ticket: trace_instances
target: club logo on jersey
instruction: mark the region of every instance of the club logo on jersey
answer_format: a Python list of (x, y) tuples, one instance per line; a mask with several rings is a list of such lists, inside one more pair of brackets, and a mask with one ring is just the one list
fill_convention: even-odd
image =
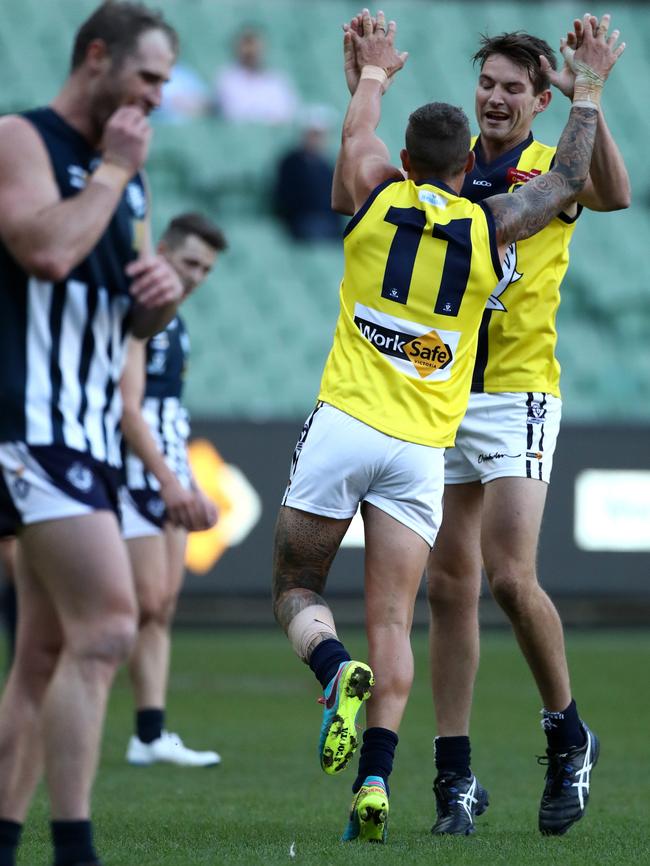
[(71, 187), (78, 189), (85, 189), (88, 173), (85, 169), (77, 165), (68, 165), (67, 169), (68, 171), (68, 181)]
[(146, 196), (142, 187), (137, 183), (133, 181), (127, 184), (126, 191), (126, 199), (133, 216), (138, 220), (142, 220), (146, 215), (147, 206)]
[(71, 485), (83, 493), (88, 493), (94, 485), (94, 476), (92, 470), (85, 466), (80, 462), (74, 462), (66, 471), (65, 476)]
[(354, 322), (365, 339), (381, 353), (401, 372), (413, 378), (424, 379), (449, 379), (460, 337), (460, 332), (435, 329), (386, 314), (356, 303)]
[(481, 179), (474, 179), (472, 183), (475, 186), (492, 187), (492, 183), (489, 181)]
[(507, 312), (507, 309), (499, 298), (503, 293), (511, 284), (516, 282), (522, 278), (523, 274), (517, 271), (517, 247), (515, 241), (508, 248), (503, 259), (502, 266), (503, 276), (488, 299), (486, 305), (486, 309)]
[(529, 171), (525, 171), (516, 167), (510, 167), (507, 171), (506, 176), (508, 186), (512, 185), (523, 184), (537, 176), (543, 173), (539, 170), (533, 169)]

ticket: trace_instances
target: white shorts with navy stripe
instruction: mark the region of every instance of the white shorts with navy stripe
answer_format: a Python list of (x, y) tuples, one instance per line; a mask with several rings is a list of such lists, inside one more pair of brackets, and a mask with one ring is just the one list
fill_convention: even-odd
[(503, 477), (531, 478), (549, 482), (560, 423), (562, 403), (560, 398), (541, 392), (505, 392), (501, 393), (471, 393), (467, 411), (457, 433), (455, 447), (445, 450), (445, 484), (458, 484), (480, 481), (484, 483)]
[(315, 514), (339, 519), (352, 518), (361, 502), (371, 503), (424, 538), (432, 546), (440, 524), (443, 483), (443, 449), (416, 444), (389, 436), (328, 404), (319, 403), (306, 422), (293, 455), (290, 477), (283, 501), (284, 505)]

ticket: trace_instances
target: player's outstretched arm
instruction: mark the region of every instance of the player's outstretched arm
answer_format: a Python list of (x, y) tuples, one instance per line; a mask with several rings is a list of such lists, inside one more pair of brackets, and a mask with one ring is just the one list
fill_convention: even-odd
[(568, 55), (576, 76), (572, 109), (558, 145), (555, 163), (551, 171), (534, 179), (521, 188), (515, 195), (508, 194), (487, 198), (485, 203), (495, 218), (498, 244), (503, 247), (516, 240), (531, 236), (548, 224), (552, 218), (578, 196), (587, 179), (597, 129), (601, 91), (609, 73), (624, 50), (624, 42), (617, 48), (611, 39), (605, 40), (606, 31), (601, 28), (594, 32), (590, 24), (592, 15), (584, 15), (584, 40), (574, 53)]
[[(631, 189), (629, 177), (622, 155), (608, 128), (601, 106), (589, 174), (585, 184), (577, 199), (581, 205), (595, 211), (610, 211), (627, 208), (631, 202)], [(554, 86), (569, 99), (573, 99), (574, 88), (576, 75), (568, 59), (582, 42), (584, 33), (584, 24), (582, 19), (574, 19), (573, 27), (560, 42), (560, 51), (565, 60), (562, 70), (553, 70), (545, 56), (540, 57), (540, 65)], [(610, 15), (604, 15), (600, 22), (593, 16), (590, 23), (594, 36), (601, 29), (605, 35), (609, 29)], [(606, 40), (614, 46), (620, 36), (619, 32), (616, 28)]]
[(368, 10), (364, 9), (362, 15), (362, 25), (359, 31), (350, 30), (358, 63), (361, 69), (359, 83), (351, 99), (343, 125), (342, 142), (338, 161), (337, 180), (341, 182), (346, 195), (352, 200), (354, 212), (364, 203), (368, 195), (377, 185), (390, 178), (401, 179), (402, 175), (398, 168), (391, 164), (387, 148), (375, 132), (381, 115), (381, 97), (388, 79), (402, 68), (407, 58), (407, 54), (397, 52), (394, 46), (395, 22), (386, 23), (382, 12), (378, 12), (374, 22)]

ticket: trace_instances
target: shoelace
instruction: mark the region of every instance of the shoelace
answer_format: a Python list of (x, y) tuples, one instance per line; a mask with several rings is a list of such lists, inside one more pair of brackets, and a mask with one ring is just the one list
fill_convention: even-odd
[(548, 766), (547, 777), (552, 787), (568, 787), (571, 783), (574, 769), (572, 765), (563, 762), (569, 757), (569, 753), (557, 754), (552, 753), (542, 756), (536, 756), (538, 765)]

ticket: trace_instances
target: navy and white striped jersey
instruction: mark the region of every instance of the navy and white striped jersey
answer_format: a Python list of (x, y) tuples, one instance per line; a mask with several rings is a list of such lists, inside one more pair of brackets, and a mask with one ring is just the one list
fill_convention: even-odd
[[(122, 409), (118, 385), (123, 365), (132, 299), (129, 293), (130, 280), (125, 273), (125, 266), (136, 257), (148, 204), (142, 178), (137, 174), (130, 182), (106, 230), (88, 256), (72, 270), (65, 280), (57, 283), (37, 279), (23, 270), (0, 240), (0, 392), (3, 401), (0, 416), (0, 441), (23, 441), (30, 445), (61, 445), (91, 454), (95, 459), (114, 465), (120, 465), (119, 439), (116, 434)], [(41, 108), (23, 114), (37, 129), (47, 150), (62, 199), (78, 194), (101, 158), (83, 137), (51, 108)]]
[[(190, 348), (189, 337), (182, 318), (177, 315), (164, 330), (150, 338), (146, 345), (146, 381), (142, 412), (159, 451), (164, 455), (169, 466), (184, 486), (189, 486), (191, 475), (187, 454), (187, 441), (189, 437), (189, 416), (182, 404), (182, 394)], [(130, 490), (152, 489), (157, 490), (160, 486), (154, 475), (146, 470), (141, 460), (128, 450), (125, 461), (127, 485)]]

